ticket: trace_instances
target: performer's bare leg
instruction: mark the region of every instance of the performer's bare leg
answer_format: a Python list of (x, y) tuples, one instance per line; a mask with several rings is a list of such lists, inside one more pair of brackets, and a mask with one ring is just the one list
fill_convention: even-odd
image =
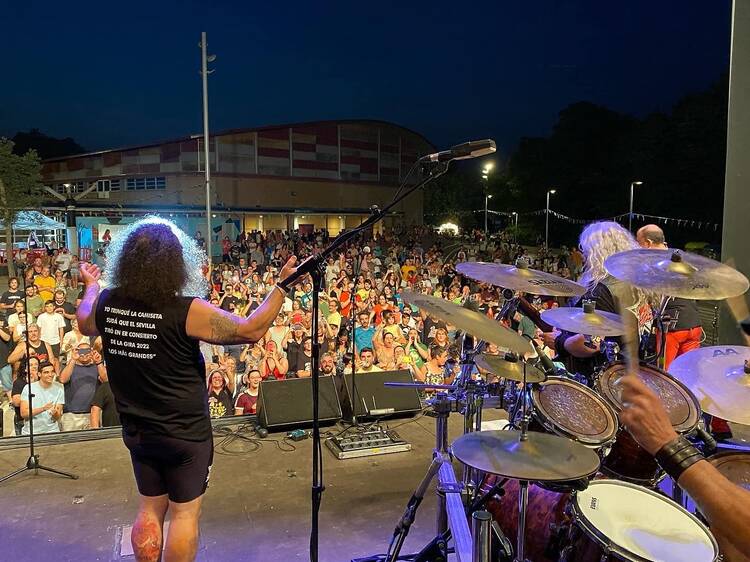
[(199, 520), (201, 509), (202, 495), (194, 500), (184, 503), (169, 502), (170, 524), (164, 552), (164, 562), (190, 562), (194, 560), (197, 552), (199, 535)]
[(161, 560), (163, 525), (166, 512), (169, 505), (168, 495), (158, 496), (141, 496), (140, 508), (133, 527), (131, 537), (131, 542), (137, 562), (157, 562)]

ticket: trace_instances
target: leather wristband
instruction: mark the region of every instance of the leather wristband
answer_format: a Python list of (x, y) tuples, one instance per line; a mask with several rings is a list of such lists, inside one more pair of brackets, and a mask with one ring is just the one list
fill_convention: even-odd
[(665, 445), (657, 452), (655, 456), (658, 463), (671, 478), (676, 482), (684, 471), (697, 462), (704, 459), (703, 455), (686, 439), (682, 435), (676, 439)]

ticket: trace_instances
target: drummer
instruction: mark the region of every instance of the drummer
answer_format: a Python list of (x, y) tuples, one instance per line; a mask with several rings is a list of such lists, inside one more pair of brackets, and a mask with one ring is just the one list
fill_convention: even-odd
[[(639, 245), (631, 233), (616, 222), (604, 221), (588, 225), (581, 234), (579, 241), (584, 257), (583, 273), (579, 282), (587, 288), (587, 292), (572, 305), (581, 307), (584, 301), (594, 301), (596, 310), (607, 312), (619, 313), (620, 308), (629, 310), (639, 317), (639, 327), (650, 320), (651, 315), (645, 294), (632, 286), (609, 275), (604, 266), (605, 259), (616, 253), (628, 250), (638, 249)], [(583, 377), (591, 384), (597, 370), (608, 362), (602, 351), (602, 340), (571, 332), (554, 330), (543, 335), (544, 343), (556, 352), (558, 359), (564, 363), (569, 372)]]

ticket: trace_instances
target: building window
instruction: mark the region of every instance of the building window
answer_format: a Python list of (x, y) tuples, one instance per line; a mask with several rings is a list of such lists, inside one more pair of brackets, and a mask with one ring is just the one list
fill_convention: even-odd
[(110, 190), (113, 191), (120, 191), (121, 187), (119, 178), (115, 180), (109, 180), (110, 184)]
[(110, 180), (98, 180), (97, 183), (97, 192), (101, 193), (104, 192), (109, 192), (111, 189), (111, 185)]
[(129, 190), (145, 190), (143, 189), (152, 190), (157, 189), (162, 190), (166, 188), (166, 177), (141, 177), (139, 178), (128, 178), (126, 181), (126, 189)]

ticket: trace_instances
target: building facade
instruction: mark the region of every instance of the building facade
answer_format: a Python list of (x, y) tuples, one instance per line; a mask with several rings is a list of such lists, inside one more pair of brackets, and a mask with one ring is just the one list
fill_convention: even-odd
[[(435, 147), (421, 135), (398, 125), (381, 121), (325, 121), (225, 131), (211, 135), (209, 145), (212, 214), (218, 224), (212, 226), (213, 233), (224, 236), (229, 226), (216, 233), (216, 226), (233, 224), (235, 229), (253, 230), (326, 228), (333, 234), (361, 223), (373, 205), (383, 206), (389, 202), (402, 182), (413, 183), (420, 178), (421, 170), (409, 171), (420, 156), (434, 151)], [(205, 166), (203, 135), (194, 136), (161, 143), (46, 160), (43, 164), (43, 179), (50, 197), (46, 205), (48, 211), (68, 211), (68, 220), (75, 213), (77, 225), (89, 228), (91, 221), (82, 218), (102, 219), (101, 225), (118, 224), (147, 213), (170, 214), (191, 231), (206, 224)], [(402, 202), (387, 221), (421, 225), (423, 218), (423, 199), (420, 191)]]

